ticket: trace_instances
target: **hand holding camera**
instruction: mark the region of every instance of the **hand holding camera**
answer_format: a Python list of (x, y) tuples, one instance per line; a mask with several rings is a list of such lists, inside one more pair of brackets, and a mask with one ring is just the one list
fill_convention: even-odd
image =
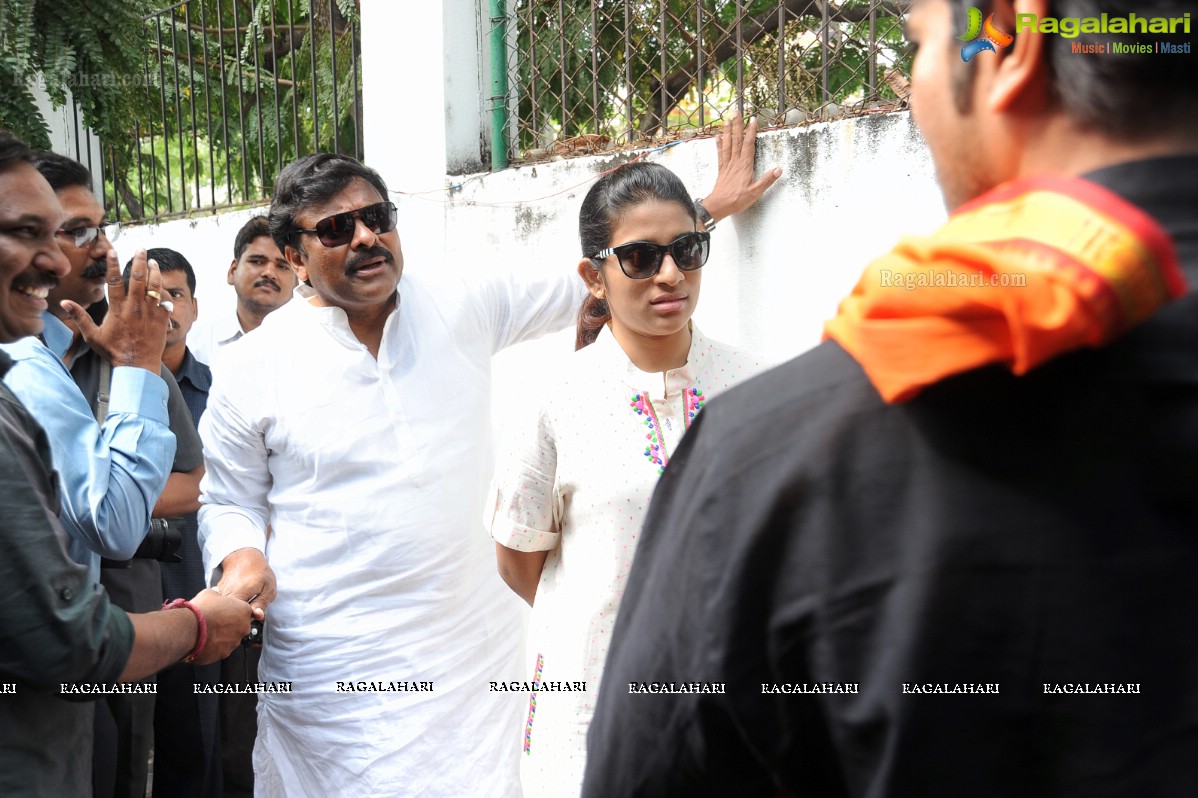
[(218, 661), (225, 658), (239, 645), (250, 630), (254, 612), (249, 603), (242, 599), (224, 595), (209, 587), (197, 594), (191, 601), (204, 614), (206, 638), (194, 661), (199, 665)]

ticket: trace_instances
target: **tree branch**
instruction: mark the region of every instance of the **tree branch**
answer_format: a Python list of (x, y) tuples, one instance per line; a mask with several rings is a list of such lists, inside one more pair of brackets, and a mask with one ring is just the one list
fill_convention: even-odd
[[(215, 65), (201, 57), (192, 58), (185, 55), (177, 54), (164, 48), (152, 48), (150, 52), (157, 52), (159, 58), (169, 56), (179, 61), (201, 65), (205, 68), (219, 69), (220, 65)], [(243, 65), (243, 74), (248, 77), (277, 82), (280, 86), (293, 87), (297, 85), (294, 81), (274, 76), (264, 76), (260, 75), (246, 65)]]

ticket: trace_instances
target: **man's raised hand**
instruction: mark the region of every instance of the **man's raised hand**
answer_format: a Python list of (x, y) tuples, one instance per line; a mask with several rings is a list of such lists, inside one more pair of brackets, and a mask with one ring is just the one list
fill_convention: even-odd
[(161, 306), (161, 276), (156, 262), (147, 258), (146, 250), (138, 250), (132, 261), (128, 286), (123, 280), (115, 251), (110, 249), (107, 255), (107, 279), (109, 310), (102, 324), (97, 326), (83, 307), (70, 300), (63, 300), (61, 304), (91, 348), (114, 366), (132, 366), (144, 368), (157, 374), (161, 368), (161, 361), (169, 325), (169, 314)]

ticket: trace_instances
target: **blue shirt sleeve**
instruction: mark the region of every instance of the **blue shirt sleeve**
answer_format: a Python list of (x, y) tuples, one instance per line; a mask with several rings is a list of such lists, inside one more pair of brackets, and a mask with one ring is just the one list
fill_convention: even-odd
[(113, 369), (108, 414), (102, 427), (95, 421), (91, 407), (60, 360), (36, 338), (26, 338), (3, 348), (16, 361), (4, 380), (47, 433), (62, 489), (61, 521), (70, 538), (69, 552), (74, 559), (95, 571), (100, 556), (123, 560), (131, 557), (145, 535), (153, 508), (170, 472), (177, 442), (168, 425), (167, 386), (159, 376), (141, 368), (119, 367)]

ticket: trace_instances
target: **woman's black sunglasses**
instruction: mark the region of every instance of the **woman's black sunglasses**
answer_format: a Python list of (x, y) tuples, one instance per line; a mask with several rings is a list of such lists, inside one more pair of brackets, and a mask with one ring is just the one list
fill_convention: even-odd
[(312, 229), (297, 229), (292, 231), (294, 235), (303, 234), (315, 234), (323, 246), (332, 248), (348, 244), (353, 238), (356, 227), (356, 219), (360, 218), (367, 228), (376, 234), (382, 234), (393, 230), (397, 223), (397, 208), (393, 203), (385, 201), (351, 211), (331, 215), (318, 221)]
[(662, 245), (640, 241), (605, 249), (589, 257), (597, 263), (611, 255), (616, 255), (624, 274), (631, 279), (647, 279), (657, 275), (663, 263), (665, 253), (669, 252), (678, 268), (683, 271), (692, 271), (701, 268), (708, 258), (710, 246), (710, 234), (706, 232), (693, 232), (684, 234), (668, 244)]

